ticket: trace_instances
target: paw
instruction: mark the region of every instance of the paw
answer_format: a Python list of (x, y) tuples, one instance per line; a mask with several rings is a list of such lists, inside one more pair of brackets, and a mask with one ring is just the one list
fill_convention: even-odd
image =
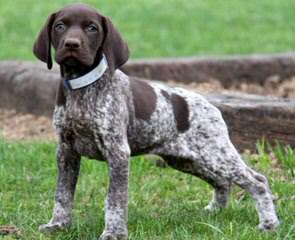
[(211, 202), (207, 205), (207, 206), (203, 208), (204, 211), (209, 212), (216, 212), (221, 210), (221, 206), (218, 205), (218, 204)]
[(106, 232), (104, 233), (100, 236), (99, 240), (126, 240), (128, 239), (128, 235), (126, 234), (115, 234)]
[(259, 224), (259, 226), (258, 226), (260, 230), (265, 231), (274, 231), (279, 225), (279, 221), (277, 219), (273, 219), (271, 220), (266, 220)]
[(211, 205), (212, 204), (208, 204), (207, 206), (203, 208), (204, 211), (209, 212), (214, 212), (218, 209), (216, 207)]
[(52, 222), (50, 221), (49, 223), (45, 224), (39, 226), (39, 231), (46, 233), (49, 233), (61, 230), (63, 230), (69, 227), (72, 224), (69, 222)]

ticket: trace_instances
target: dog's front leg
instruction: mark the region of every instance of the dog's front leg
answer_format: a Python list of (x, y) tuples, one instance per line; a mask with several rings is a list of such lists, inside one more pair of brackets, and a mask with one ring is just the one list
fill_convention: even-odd
[(73, 151), (70, 145), (64, 143), (60, 143), (57, 150), (58, 179), (55, 197), (55, 204), (53, 212), (53, 216), (49, 222), (49, 223), (40, 226), (38, 230), (49, 232), (66, 228), (71, 225), (71, 211), (73, 202), (74, 194), (79, 172), (80, 164), (80, 155)]
[(105, 153), (109, 168), (109, 185), (108, 194), (105, 205), (105, 228), (103, 233), (100, 237), (100, 240), (126, 240), (128, 237), (127, 223), (128, 213), (128, 185), (129, 163), (130, 152), (129, 147), (127, 141), (123, 143), (120, 141), (114, 145), (112, 145), (112, 149), (109, 150)]

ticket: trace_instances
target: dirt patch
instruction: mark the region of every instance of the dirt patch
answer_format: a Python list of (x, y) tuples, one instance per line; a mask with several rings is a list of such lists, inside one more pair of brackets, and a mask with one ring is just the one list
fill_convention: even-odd
[(53, 129), (52, 124), (50, 119), (45, 117), (40, 117), (29, 114), (18, 113), (14, 110), (8, 110), (0, 109), (0, 133), (5, 139), (18, 140), (35, 140), (42, 139), (51, 140), (55, 139), (55, 135)]
[(15, 226), (3, 225), (4, 226), (0, 226), (0, 236), (3, 235), (13, 235), (17, 237), (18, 238), (22, 237), (21, 236), (21, 232), (20, 229), (16, 228)]
[[(52, 126), (51, 119), (44, 117), (40, 117), (29, 114), (18, 113), (14, 110), (6, 110), (0, 109), (0, 134), (4, 136), (5, 139), (20, 140), (24, 140), (31, 139), (35, 140), (39, 139), (54, 140), (56, 137)], [(286, 98), (289, 97), (295, 97), (295, 77), (282, 82), (279, 77), (273, 76), (263, 85), (241, 83), (235, 86), (225, 89), (217, 79), (209, 79), (208, 81), (201, 83), (197, 83), (185, 84), (173, 81), (168, 81), (168, 85), (178, 86), (201, 93), (218, 93), (229, 94), (235, 92), (235, 93), (239, 92), (263, 95), (269, 95)]]
[(166, 82), (170, 85), (179, 86), (187, 89), (192, 90), (203, 93), (216, 93), (229, 94), (235, 92), (235, 93), (240, 92), (252, 94), (274, 96), (278, 97), (287, 98), (295, 97), (295, 77), (282, 81), (279, 76), (272, 76), (262, 85), (254, 84), (238, 83), (235, 85), (228, 88), (223, 87), (219, 80), (215, 79), (209, 79), (205, 82), (201, 83), (197, 83), (193, 82), (189, 84), (184, 84), (179, 82), (171, 81)]

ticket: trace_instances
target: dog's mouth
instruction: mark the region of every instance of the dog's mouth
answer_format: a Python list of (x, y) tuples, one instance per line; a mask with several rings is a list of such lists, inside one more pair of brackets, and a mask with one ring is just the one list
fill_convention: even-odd
[(57, 56), (59, 59), (59, 63), (70, 66), (76, 66), (80, 64), (82, 62), (79, 59), (78, 54), (75, 52), (71, 51), (67, 51), (63, 50), (58, 53)]
[(91, 59), (86, 56), (86, 54), (81, 53), (83, 52), (69, 51), (61, 50), (57, 52), (56, 57), (56, 62), (59, 64), (65, 65), (70, 67), (83, 66), (87, 66), (92, 64)]
[(65, 57), (62, 61), (61, 63), (68, 66), (77, 66), (81, 64), (81, 63), (77, 58), (73, 56), (68, 56), (70, 57)]

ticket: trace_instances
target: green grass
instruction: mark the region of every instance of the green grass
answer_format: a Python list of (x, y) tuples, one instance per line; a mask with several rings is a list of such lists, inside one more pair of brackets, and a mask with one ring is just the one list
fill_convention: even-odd
[[(232, 194), (231, 203), (227, 209), (219, 213), (209, 214), (201, 210), (211, 198), (211, 188), (204, 182), (190, 175), (180, 173), (169, 168), (159, 168), (149, 161), (145, 161), (142, 156), (135, 158), (131, 161), (129, 211), (129, 231), (131, 240), (200, 239), (208, 240), (217, 239), (245, 240), (252, 239), (258, 240), (267, 239), (295, 239), (295, 222), (294, 179), (287, 170), (280, 170), (264, 165), (259, 162), (260, 155), (249, 159), (252, 165), (268, 176), (274, 193), (277, 197), (278, 212), (281, 219), (282, 225), (276, 233), (268, 234), (262, 233), (257, 230), (258, 219), (253, 202), (248, 194), (241, 194), (240, 189), (235, 188)], [(0, 144), (0, 225), (13, 225), (20, 229), (22, 233), (20, 238), (25, 240), (40, 239), (84, 239), (95, 239), (103, 231), (103, 209), (107, 188), (108, 181), (106, 164), (88, 160), (82, 161), (82, 167), (76, 194), (73, 225), (70, 230), (51, 235), (42, 235), (37, 229), (39, 224), (45, 223), (50, 217), (53, 204), (54, 189), (56, 180), (55, 149), (55, 143), (7, 143), (2, 140)], [(15, 239), (13, 235), (0, 238), (1, 239)], [(293, 154), (293, 164), (295, 159)]]
[[(182, 0), (133, 0), (127, 1), (123, 0), (109, 1), (85, 0), (84, 2), (92, 5), (99, 9), (105, 14), (110, 16), (118, 27), (129, 44), (133, 58), (146, 57), (208, 55), (240, 54), (251, 53), (267, 53), (291, 51), (295, 49), (294, 33), (295, 29), (294, 13), (295, 5), (295, 0), (245, 0), (192, 0), (188, 1)], [(38, 1), (34, 0), (16, 0), (12, 1), (0, 0), (0, 43), (1, 47), (0, 59), (34, 59), (31, 50), (34, 39), (49, 14), (67, 4), (76, 1), (64, 0)]]
[(269, 144), (263, 139), (257, 142), (257, 148), (259, 156), (259, 161), (262, 166), (266, 167), (270, 165), (273, 161), (273, 159), (276, 159), (278, 165), (279, 164), (286, 171), (294, 177), (295, 177), (295, 150), (291, 147), (282, 145), (278, 141), (274, 147)]

